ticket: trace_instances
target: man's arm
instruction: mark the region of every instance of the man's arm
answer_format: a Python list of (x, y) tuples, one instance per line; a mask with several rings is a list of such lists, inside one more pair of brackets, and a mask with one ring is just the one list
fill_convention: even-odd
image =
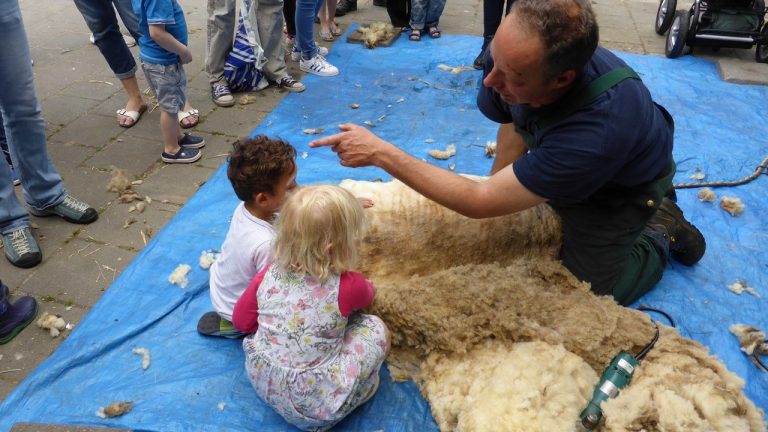
[(521, 158), (527, 151), (522, 136), (516, 132), (513, 122), (506, 124), (501, 124), (497, 132), (496, 149), (495, 158), (490, 173), (492, 175)]
[(499, 171), (483, 182), (478, 182), (429, 164), (406, 153), (389, 143), (379, 138), (364, 127), (351, 124), (340, 125), (341, 133), (310, 142), (310, 147), (330, 146), (339, 157), (341, 165), (349, 167), (378, 166), (426, 197), (467, 217), (476, 218), (494, 217), (514, 213), (547, 201), (525, 188), (518, 180), (511, 167)]
[(181, 64), (189, 64), (192, 60), (192, 56), (188, 47), (183, 44), (166, 31), (164, 24), (149, 24), (149, 30), (150, 36), (159, 46), (168, 51), (176, 54), (179, 56)]

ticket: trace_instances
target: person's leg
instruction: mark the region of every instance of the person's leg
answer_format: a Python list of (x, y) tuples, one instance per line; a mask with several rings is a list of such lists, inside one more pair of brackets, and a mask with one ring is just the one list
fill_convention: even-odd
[(206, 49), (205, 70), (212, 87), (212, 99), (217, 105), (226, 107), (234, 105), (235, 101), (223, 76), (226, 59), (232, 47), (234, 35), (235, 11), (235, 0), (207, 0), (207, 42)]
[[(128, 100), (125, 107), (126, 111), (142, 112), (146, 109), (146, 105), (143, 101), (135, 74), (138, 67), (120, 31), (112, 1), (108, 0), (75, 0), (75, 4), (95, 38), (95, 43), (115, 75), (119, 79), (128, 96)], [(114, 5), (118, 5), (121, 16), (129, 31), (135, 38), (139, 38), (137, 19), (132, 12), (125, 9), (127, 5), (120, 3), (126, 0), (117, 0)], [(132, 118), (118, 113), (118, 123), (122, 126), (132, 126), (135, 122)]]
[(426, 20), (426, 16), (427, 0), (411, 0), (410, 28), (414, 31), (423, 31), (425, 28)]
[(330, 22), (333, 16), (329, 16), (328, 3), (334, 3), (335, 5), (335, 0), (321, 0), (321, 5), (320, 9), (318, 13), (318, 17), (320, 22), (320, 30), (319, 35), (322, 40), (329, 41), (333, 41), (334, 38), (330, 31)]
[[(34, 207), (43, 208), (55, 205), (62, 201), (66, 193), (60, 176), (48, 156), (44, 124), (39, 103), (36, 95), (28, 42), (17, 0), (3, 2), (0, 19), (0, 38), (3, 42), (0, 46), (0, 88), (4, 88), (0, 95), (0, 103), (9, 150), (16, 169), (20, 172), (27, 202)], [(4, 176), (0, 182), (9, 184), (9, 178)], [(6, 167), (4, 171), (6, 176), (10, 173)], [(7, 229), (7, 225), (0, 228)]]
[[(0, 94), (0, 110), (3, 114), (3, 122), (11, 157), (23, 181), (24, 196), (33, 213), (46, 215), (53, 214), (61, 216), (71, 222), (90, 223), (98, 217), (97, 211), (67, 194), (59, 174), (48, 156), (44, 124), (35, 90), (29, 47), (19, 6), (18, 0), (9, 0), (0, 3), (0, 59), (0, 88), (4, 89)], [(29, 216), (15, 196), (10, 178), (10, 171), (7, 164), (0, 164), (0, 232), (3, 237), (5, 254), (12, 264), (23, 267), (30, 267), (40, 262), (42, 255), (39, 248), (29, 229)]]
[(386, 7), (391, 23), (396, 29), (400, 28), (401, 29), (409, 26), (410, 22), (410, 0), (388, 0)]
[(284, 40), (282, 36), (283, 19), (282, 21), (283, 0), (259, 0), (255, 3), (256, 29), (259, 41), (267, 61), (262, 68), (263, 73), (268, 81), (275, 83), (280, 87), (292, 92), (302, 92), (306, 87), (289, 75), (285, 61), (284, 48)]
[(131, 0), (111, 0), (120, 17), (124, 25), (130, 34), (138, 43), (140, 36), (139, 23), (138, 18), (134, 12)]
[[(473, 62), (474, 69), (483, 69), (483, 61), (485, 53), (501, 21), (504, 8), (504, 0), (483, 0), (483, 41), (480, 52)], [(511, 5), (513, 1), (507, 1), (507, 13)]]
[(425, 19), (426, 27), (429, 29), (431, 37), (436, 38), (440, 36), (440, 32), (438, 30), (439, 20), (445, 8), (446, 0), (428, 0), (426, 11), (426, 21)]
[(292, 40), (296, 35), (296, 26), (295, 22), (296, 16), (296, 0), (285, 0), (283, 6), (283, 16), (284, 16), (287, 34)]

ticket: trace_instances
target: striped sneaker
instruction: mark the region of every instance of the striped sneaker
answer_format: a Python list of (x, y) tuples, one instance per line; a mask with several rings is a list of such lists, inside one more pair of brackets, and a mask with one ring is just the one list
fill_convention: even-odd
[(339, 74), (338, 68), (329, 63), (322, 55), (318, 54), (308, 60), (301, 59), (300, 64), (300, 69), (305, 72), (311, 73), (323, 77), (328, 77), (335, 76)]

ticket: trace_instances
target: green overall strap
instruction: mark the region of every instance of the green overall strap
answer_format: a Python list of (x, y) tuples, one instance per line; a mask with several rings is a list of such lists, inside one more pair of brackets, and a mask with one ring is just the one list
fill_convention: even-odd
[(563, 120), (577, 110), (587, 105), (593, 101), (603, 93), (626, 79), (640, 79), (639, 75), (629, 67), (622, 67), (610, 71), (602, 75), (591, 82), (572, 97), (568, 102), (553, 115), (539, 120), (536, 123), (539, 130), (543, 130), (548, 128)]

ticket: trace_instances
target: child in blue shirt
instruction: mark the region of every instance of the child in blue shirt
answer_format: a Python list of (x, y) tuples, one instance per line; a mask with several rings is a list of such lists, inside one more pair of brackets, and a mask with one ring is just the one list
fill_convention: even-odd
[(177, 113), (183, 109), (186, 99), (186, 78), (183, 65), (192, 62), (192, 55), (187, 46), (187, 27), (183, 11), (176, 0), (132, 0), (134, 11), (139, 19), (139, 25), (142, 36), (139, 40), (141, 64), (148, 82), (156, 96), (161, 110), (160, 125), (164, 143), (164, 150), (162, 154), (162, 160), (167, 163), (191, 163), (200, 159), (202, 155), (200, 150), (205, 144), (203, 138), (186, 133), (180, 134)]

